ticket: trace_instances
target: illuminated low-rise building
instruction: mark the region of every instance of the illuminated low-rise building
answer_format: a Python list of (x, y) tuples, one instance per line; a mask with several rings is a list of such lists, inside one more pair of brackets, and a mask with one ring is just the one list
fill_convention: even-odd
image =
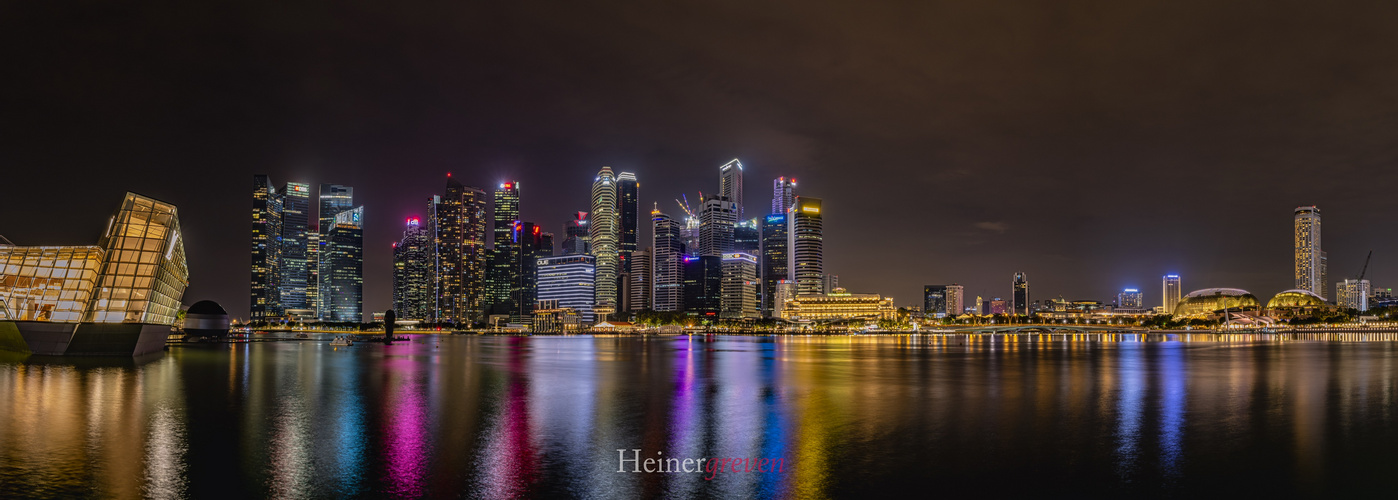
[(783, 319), (790, 321), (826, 321), (856, 319), (874, 320), (895, 319), (896, 313), (893, 298), (874, 294), (853, 294), (840, 287), (830, 293), (801, 295), (785, 300), (781, 312)]
[(1223, 314), (1227, 312), (1257, 312), (1260, 308), (1260, 304), (1256, 297), (1246, 290), (1231, 288), (1211, 288), (1194, 291), (1186, 295), (1177, 306), (1173, 316), (1177, 318), (1203, 318)]

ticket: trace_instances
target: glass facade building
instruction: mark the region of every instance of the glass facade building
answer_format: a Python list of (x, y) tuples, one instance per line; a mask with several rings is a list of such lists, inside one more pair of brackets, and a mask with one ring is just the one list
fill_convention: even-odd
[(651, 212), (653, 229), (652, 270), (653, 275), (652, 286), (652, 309), (656, 311), (681, 311), (684, 304), (683, 273), (684, 246), (682, 240), (680, 223), (657, 209)]
[(486, 275), (486, 217), (487, 199), (484, 190), (465, 186), (448, 175), (445, 195), (440, 198), (434, 210), (438, 257), (437, 296), (439, 313), (437, 320), (464, 323), (482, 320)]
[(743, 219), (743, 167), (739, 159), (733, 159), (720, 167), (720, 184), (718, 196), (727, 198), (736, 205), (734, 221)]
[(363, 322), (362, 308), (363, 266), (363, 206), (336, 213), (333, 226), (326, 235), (326, 242), (321, 258), (323, 273), (321, 279), (322, 303), (326, 306), (321, 312), (321, 320), (340, 322)]
[(584, 324), (591, 324), (594, 320), (593, 307), (595, 280), (595, 257), (586, 255), (569, 255), (567, 256), (549, 257), (537, 259), (537, 275), (538, 291), (537, 300), (541, 302), (555, 301), (558, 308), (571, 308), (577, 311)]
[(760, 250), (761, 260), (760, 264), (761, 281), (760, 296), (762, 311), (766, 317), (779, 317), (775, 310), (775, 292), (778, 281), (790, 279), (788, 272), (788, 254), (787, 217), (785, 213), (776, 213), (763, 218)]
[(684, 310), (688, 315), (706, 317), (717, 317), (721, 309), (722, 279), (722, 264), (720, 256), (700, 256), (696, 257), (685, 257), (683, 262), (684, 276)]
[(758, 260), (755, 255), (734, 252), (723, 254), (722, 259), (721, 312), (720, 317), (727, 319), (755, 319), (759, 317), (757, 294), (759, 281), (757, 276)]
[(787, 214), (788, 224), (788, 272), (791, 280), (796, 282), (798, 295), (819, 294), (823, 292), (823, 235), (822, 200), (817, 198), (798, 197)]
[(592, 214), (591, 212), (590, 240), (593, 255), (596, 259), (596, 290), (595, 307), (606, 310), (606, 315), (616, 310), (618, 299), (618, 283), (620, 272), (620, 243), (621, 221), (619, 211), (617, 179), (609, 167), (603, 167), (599, 172), (592, 187), (591, 196)]
[(1319, 208), (1312, 206), (1303, 206), (1294, 210), (1294, 258), (1295, 262), (1294, 275), (1295, 288), (1309, 290), (1323, 298), (1327, 297), (1324, 255), (1321, 246), (1321, 220)]

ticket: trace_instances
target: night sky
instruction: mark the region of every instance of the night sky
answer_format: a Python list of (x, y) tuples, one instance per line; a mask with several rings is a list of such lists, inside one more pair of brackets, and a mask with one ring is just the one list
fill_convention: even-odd
[(900, 305), (920, 304), (922, 285), (961, 282), (971, 295), (1008, 297), (1013, 272), (1027, 272), (1033, 297), (1111, 300), (1122, 287), (1141, 287), (1149, 305), (1160, 305), (1160, 275), (1180, 272), (1186, 290), (1218, 286), (1245, 287), (1263, 299), (1292, 286), (1292, 210), (1298, 205), (1320, 205), (1333, 282), (1359, 273), (1366, 251), (1375, 250), (1368, 276), (1377, 287), (1398, 287), (1398, 28), (1398, 3), (1172, 1), (1168, 2), (802, 2), (778, 2), (344, 2), (157, 2), (124, 6), (111, 2), (8, 2), (0, 6), (0, 187), (0, 233), (20, 245), (91, 244), (128, 189), (174, 203), (180, 210), (192, 269), (186, 304), (211, 297), (244, 319), (248, 309), (251, 175), (266, 172), (276, 181), (350, 184), (366, 210), (365, 311), (389, 307), (391, 248), (407, 215), (423, 215), (427, 196), (442, 193), (446, 172), (487, 190), (505, 179), (522, 181), (522, 216), (557, 234), (573, 211), (588, 210), (589, 186), (601, 165), (639, 175), (643, 212), (656, 202), (673, 216), (678, 196), (717, 191), (719, 165), (736, 156), (746, 165), (746, 209), (752, 216), (768, 211), (772, 177), (796, 176), (799, 194), (825, 199), (825, 266), (850, 291), (892, 294)]

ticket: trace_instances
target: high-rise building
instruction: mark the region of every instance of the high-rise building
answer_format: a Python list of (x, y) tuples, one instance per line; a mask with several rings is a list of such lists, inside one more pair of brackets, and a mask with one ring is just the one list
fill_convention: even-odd
[(763, 312), (766, 317), (780, 317), (776, 310), (775, 294), (777, 282), (790, 279), (788, 272), (788, 258), (787, 215), (783, 213), (775, 213), (764, 217), (762, 227), (762, 234), (760, 254), (761, 260), (760, 272), (762, 285), (759, 291)]
[(1010, 314), (1026, 316), (1030, 314), (1029, 307), (1030, 302), (1029, 293), (1029, 286), (1025, 273), (1021, 272), (1014, 273), (1012, 288), (1012, 301)]
[(771, 214), (786, 214), (794, 202), (795, 195), (794, 190), (796, 183), (795, 178), (779, 177), (773, 181), (773, 196), (771, 204)]
[(319, 271), (318, 267), (321, 244), (321, 239), (318, 227), (311, 227), (307, 235), (307, 264), (308, 274), (306, 292), (306, 301), (309, 317), (318, 317), (319, 297)]
[(311, 284), (312, 268), (308, 249), (310, 230), (310, 193), (308, 184), (300, 183), (287, 183), (278, 191), (282, 202), (282, 225), (280, 237), (279, 280), (281, 309), (285, 313), (301, 316), (313, 316), (313, 304), (308, 301), (308, 288)]
[(590, 254), (588, 218), (588, 212), (576, 212), (573, 220), (566, 223), (564, 228), (565, 238), (562, 245), (561, 255), (583, 255)]
[(722, 255), (721, 266), (722, 275), (720, 317), (727, 319), (756, 319), (758, 315), (758, 303), (757, 299), (758, 283), (757, 273), (758, 261), (756, 256), (745, 253), (730, 252)]
[(989, 315), (989, 302), (984, 300), (981, 296), (976, 296), (973, 309), (975, 314), (982, 315)]
[(321, 292), (322, 300), (326, 307), (320, 311), (320, 318), (325, 321), (358, 323), (362, 321), (363, 251), (363, 206), (336, 213), (333, 226), (325, 234), (327, 243), (321, 256), (322, 266)]
[[(1324, 289), (1328, 287), (1329, 280), (1328, 269), (1328, 253), (1324, 251), (1320, 251), (1320, 278), (1321, 288)], [(1323, 299), (1329, 299), (1328, 294), (1318, 294)]]
[(434, 304), (432, 274), (434, 245), (429, 233), (429, 228), (423, 225), (420, 217), (411, 217), (407, 219), (402, 239), (394, 244), (394, 309), (399, 319), (410, 320), (425, 320), (429, 318)]
[(540, 247), (537, 254), (541, 257), (550, 257), (555, 256), (554, 235), (552, 232), (542, 232)]
[(1117, 308), (1127, 310), (1140, 310), (1144, 309), (1144, 305), (1143, 294), (1138, 289), (1132, 288), (1127, 288), (1118, 294), (1117, 303)]
[(959, 316), (965, 313), (964, 300), (965, 295), (963, 286), (954, 283), (946, 287), (946, 314), (953, 316)]
[(275, 189), (269, 177), (265, 175), (255, 175), (253, 181), (250, 312), (250, 321), (264, 321), (281, 315), (280, 306), (280, 287), (278, 270), (282, 248), (279, 243), (282, 230), (283, 199)]
[(683, 286), (684, 272), (683, 261), (685, 253), (680, 233), (681, 229), (680, 224), (668, 215), (661, 212), (656, 208), (651, 212), (653, 229), (652, 271), (653, 277), (651, 310), (660, 311), (681, 311), (684, 304), (684, 290)]
[(771, 317), (776, 318), (785, 318), (784, 313), (786, 304), (797, 296), (796, 289), (796, 282), (789, 280), (778, 280), (773, 287), (773, 305)]
[(1162, 282), (1162, 305), (1164, 314), (1172, 315), (1182, 296), (1181, 279), (1179, 275), (1170, 274), (1163, 277)]
[(1336, 284), (1336, 294), (1335, 294), (1337, 305), (1341, 308), (1351, 308), (1363, 312), (1367, 312), (1370, 306), (1369, 302), (1371, 291), (1371, 286), (1369, 280), (1351, 279), (1347, 279)]
[(533, 223), (516, 221), (513, 225), (512, 236), (514, 262), (511, 267), (510, 304), (511, 304), (510, 323), (528, 323), (537, 299), (537, 264), (543, 244), (541, 228)]
[(735, 216), (735, 220), (743, 220), (743, 193), (742, 174), (743, 168), (741, 162), (737, 159), (733, 159), (720, 167), (720, 187), (718, 196), (725, 197), (736, 205)]
[(639, 214), (638, 183), (635, 174), (630, 172), (622, 172), (617, 175), (617, 186), (618, 216), (620, 223), (618, 231), (618, 252), (619, 272), (627, 272), (631, 263), (632, 255), (637, 249), (639, 229)]
[(1326, 298), (1326, 265), (1321, 245), (1321, 218), (1319, 209), (1315, 206), (1302, 206), (1295, 209), (1294, 224), (1295, 288), (1309, 290), (1322, 298)]
[(617, 181), (610, 167), (603, 167), (599, 172), (592, 187), (592, 206), (590, 234), (593, 255), (596, 259), (596, 290), (595, 310), (604, 315), (614, 312), (618, 304), (618, 291), (617, 286), (620, 273), (619, 251), (620, 235), (620, 220)]
[(837, 288), (840, 288), (838, 275), (830, 274), (821, 274), (821, 289), (819, 293), (823, 293), (827, 294), (830, 293)]
[(587, 255), (567, 255), (556, 257), (546, 257), (537, 259), (537, 301), (557, 301), (558, 307), (575, 309), (585, 324), (591, 324), (594, 320), (593, 308), (595, 280), (595, 257)]
[(520, 220), (520, 182), (501, 182), (493, 193), (492, 236), (491, 251), (484, 252), (485, 268), (482, 303), (483, 314), (492, 315), (511, 315), (512, 319), (517, 316), (520, 305), (514, 301), (516, 288), (520, 281), (518, 273), (522, 259), (517, 253), (517, 243), (514, 239), (515, 224)]
[(788, 271), (790, 278), (797, 283), (797, 294), (817, 294), (823, 292), (823, 244), (822, 199), (798, 196), (787, 215), (788, 223)]
[(649, 248), (643, 250), (639, 250), (634, 253), (630, 271), (630, 284), (629, 309), (633, 311), (640, 311), (652, 308), (653, 295), (653, 261), (651, 249)]
[(987, 313), (994, 315), (996, 314), (1003, 315), (1009, 314), (1010, 310), (1009, 302), (999, 297), (995, 297), (986, 303), (988, 308)]
[(700, 226), (699, 255), (712, 256), (720, 256), (724, 253), (732, 251), (733, 247), (734, 229), (738, 220), (738, 205), (729, 198), (722, 196), (710, 196), (705, 199), (700, 212)]
[(684, 310), (688, 315), (704, 317), (717, 317), (721, 309), (722, 279), (722, 262), (720, 256), (684, 257)]
[(353, 208), (353, 188), (345, 185), (321, 183), (319, 187), (318, 198), (318, 233), (315, 264), (317, 280), (314, 285), (317, 289), (315, 307), (317, 317), (326, 321), (331, 315), (327, 309), (331, 307), (331, 297), (327, 295), (330, 265), (326, 255), (330, 242), (330, 233), (336, 225), (336, 216), (340, 213)]
[(499, 250), (510, 250), (515, 221), (520, 220), (520, 183), (516, 181), (500, 183), (493, 194), (493, 211), (492, 216), (493, 248)]
[(945, 285), (924, 285), (924, 304), (923, 309), (925, 317), (929, 318), (947, 316), (947, 291), (948, 287)]
[(511, 298), (511, 290), (514, 283), (513, 274), (516, 264), (513, 258), (514, 254), (508, 244), (503, 244), (498, 248), (484, 250), (484, 280), (482, 284), (483, 295), (481, 305), (484, 316), (510, 315), (514, 308)]
[(733, 252), (745, 253), (756, 256), (760, 255), (761, 249), (761, 228), (760, 219), (755, 218), (744, 221), (739, 221), (734, 228), (734, 233)]
[(440, 312), (437, 320), (464, 323), (482, 321), (487, 245), (486, 215), (487, 195), (482, 189), (464, 186), (449, 175), (445, 193), (437, 204), (435, 221), (438, 243), (438, 301)]

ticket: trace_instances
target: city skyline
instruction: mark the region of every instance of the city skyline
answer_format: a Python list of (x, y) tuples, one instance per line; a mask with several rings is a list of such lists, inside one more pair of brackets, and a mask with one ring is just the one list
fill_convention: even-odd
[[(1382, 230), (1398, 207), (1382, 188), (1398, 180), (1386, 104), (1398, 101), (1398, 44), (1383, 12), (1345, 11), (1345, 23), (1315, 22), (1315, 11), (1295, 5), (1271, 6), (1262, 17), (1250, 6), (1179, 2), (1140, 11), (1120, 4), (1066, 11), (1050, 5), (1026, 6), (1023, 16), (1007, 16), (982, 5), (953, 5), (955, 15), (919, 16), (878, 5), (852, 15), (841, 7), (773, 4), (738, 12), (699, 12), (681, 19), (613, 6), (558, 6), (557, 23), (539, 26), (532, 6), (476, 6), (404, 7), (398, 14), (410, 23), (379, 27), (372, 44), (321, 22), (327, 12), (293, 12), (284, 22), (311, 30), (305, 38), (266, 26), (246, 31), (247, 44), (232, 49), (215, 37), (184, 39), (185, 32), (223, 33), (234, 19), (263, 19), (243, 4), (216, 15), (193, 16), (181, 29), (142, 13), (93, 21), (101, 27), (140, 22), (157, 38), (183, 42), (142, 46), (64, 35), (17, 58), (1, 141), (18, 185), (47, 186), (66, 178), (67, 203), (48, 203), (46, 190), (15, 191), (0, 234), (22, 245), (86, 242), (103, 229), (85, 216), (111, 202), (111, 189), (137, 191), (182, 207), (192, 254), (190, 296), (212, 298), (246, 319), (247, 269), (225, 265), (246, 260), (246, 206), (247, 177), (263, 172), (275, 180), (354, 185), (357, 204), (365, 206), (365, 310), (384, 310), (391, 301), (391, 251), (405, 216), (426, 216), (419, 196), (441, 192), (441, 177), (449, 171), (483, 189), (514, 179), (528, 187), (520, 216), (561, 237), (560, 225), (589, 206), (581, 188), (603, 164), (635, 174), (645, 183), (639, 202), (680, 218), (671, 198), (715, 188), (714, 170), (736, 156), (744, 165), (746, 212), (765, 206), (767, 183), (780, 175), (801, 180), (796, 191), (827, 200), (825, 264), (849, 290), (880, 292), (914, 305), (925, 283), (962, 283), (968, 296), (1008, 296), (1005, 277), (1020, 271), (1033, 278), (1034, 296), (1108, 300), (1123, 288), (1138, 287), (1156, 305), (1160, 275), (1181, 274), (1188, 288), (1240, 287), (1264, 296), (1294, 287), (1284, 210), (1311, 204), (1323, 208), (1330, 284), (1358, 273), (1370, 248), (1375, 252), (1366, 278), (1379, 288), (1398, 282), (1398, 238)], [(35, 21), (5, 34), (27, 40), (92, 29), (67, 25), (70, 6), (33, 4)], [(490, 42), (521, 26), (533, 26), (537, 43), (505, 46)], [(715, 24), (734, 27), (730, 37), (669, 37), (669, 33), (705, 33)], [(785, 58), (792, 37), (807, 41), (813, 59)], [(336, 15), (368, 23), (380, 13), (348, 6)], [(756, 27), (772, 16), (784, 19), (779, 37)], [(79, 65), (60, 55), (74, 52), (113, 64)], [(1180, 206), (1228, 216), (1220, 221), (1182, 214)], [(463, 53), (479, 56), (470, 72), (454, 64)], [(412, 43), (420, 33), (441, 39), (433, 48)], [(748, 74), (721, 84), (704, 75)], [(890, 236), (874, 246), (860, 232)], [(364, 56), (404, 53), (414, 58)]]

